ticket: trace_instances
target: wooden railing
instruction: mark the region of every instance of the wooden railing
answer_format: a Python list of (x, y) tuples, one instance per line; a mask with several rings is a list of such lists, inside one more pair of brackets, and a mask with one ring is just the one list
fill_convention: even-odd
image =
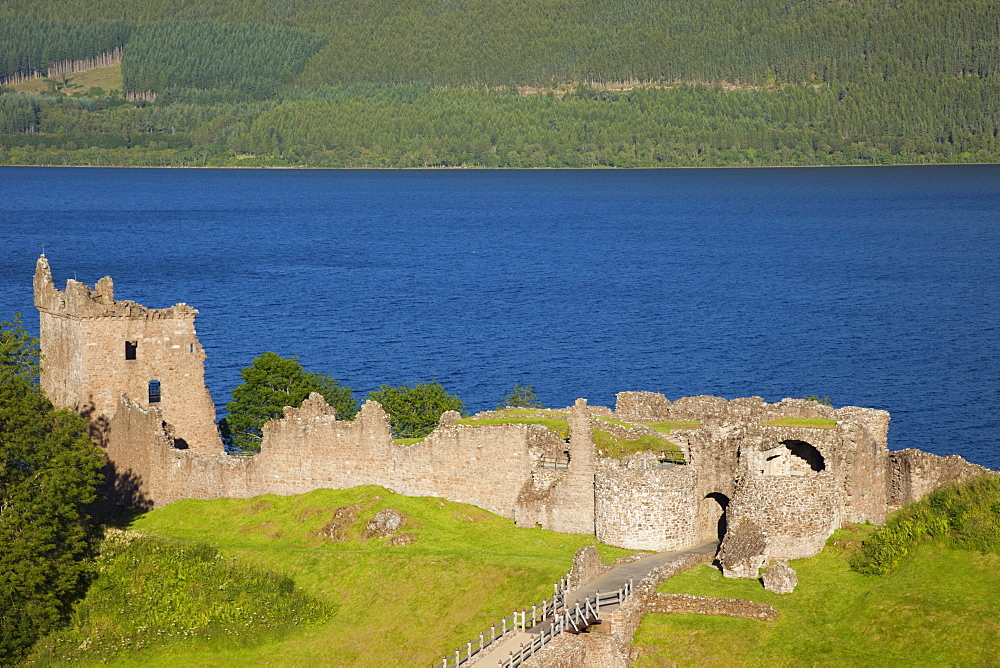
[(456, 648), (455, 653), (445, 657), (439, 662), (432, 664), (432, 668), (456, 668), (466, 663), (505, 637), (509, 631), (522, 632), (541, 624), (542, 628), (528, 643), (498, 662), (499, 668), (515, 668), (532, 656), (558, 635), (567, 631), (579, 632), (600, 619), (601, 608), (610, 605), (620, 605), (632, 592), (633, 585), (631, 580), (618, 590), (603, 593), (599, 591), (595, 595), (584, 600), (569, 604), (565, 600), (569, 582), (567, 575), (554, 585), (554, 595), (551, 600), (546, 599), (539, 605), (533, 605), (529, 614), (527, 609), (516, 611), (510, 616), (491, 626), (489, 632), (481, 632), (478, 639), (470, 639), (464, 648)]
[(507, 659), (498, 661), (498, 668), (516, 668), (542, 649), (545, 645), (563, 632), (579, 632), (600, 620), (601, 608), (610, 605), (620, 605), (633, 592), (633, 582), (631, 578), (622, 588), (605, 594), (599, 591), (592, 597), (587, 598), (583, 602), (577, 601), (572, 606), (566, 606), (554, 616), (549, 625), (543, 626), (538, 634), (532, 636), (527, 645), (522, 645), (517, 652), (511, 652)]

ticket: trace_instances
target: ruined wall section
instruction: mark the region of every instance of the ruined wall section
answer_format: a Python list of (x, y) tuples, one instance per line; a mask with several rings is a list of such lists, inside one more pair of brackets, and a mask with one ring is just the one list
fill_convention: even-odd
[(727, 510), (729, 529), (723, 545), (723, 552), (727, 551), (729, 538), (740, 536), (740, 525), (748, 522), (760, 528), (768, 540), (765, 555), (767, 559), (792, 559), (809, 557), (819, 553), (834, 530), (843, 524), (843, 508), (835, 476), (829, 473), (821, 472), (813, 475), (792, 475), (768, 477), (756, 476), (740, 481), (738, 492), (731, 501)]
[(122, 395), (107, 436), (106, 451), (113, 474), (112, 485), (119, 500), (141, 507), (158, 507), (186, 498), (204, 499), (249, 497), (267, 492), (258, 490), (248, 473), (251, 458), (230, 456), (223, 454), (207, 454), (177, 447), (172, 426), (164, 421), (162, 411), (156, 406), (143, 406)]
[(594, 424), (592, 410), (583, 399), (579, 399), (574, 406), (568, 409), (567, 420), (570, 434), (569, 445), (563, 444), (563, 450), (569, 453), (568, 467), (564, 470), (551, 470), (535, 467), (522, 485), (518, 495), (514, 517), (517, 526), (526, 527), (539, 526), (546, 529), (567, 533), (594, 534), (595, 518), (595, 498), (594, 483), (596, 467), (596, 456), (592, 431)]
[(595, 482), (596, 514), (596, 538), (602, 542), (624, 548), (660, 551), (682, 549), (698, 543), (697, 528), (697, 504), (691, 501), (697, 497), (698, 478), (696, 470), (689, 466), (675, 466), (669, 469), (648, 469), (611, 459), (601, 459), (598, 464)]
[(889, 453), (887, 439), (890, 416), (886, 411), (848, 406), (836, 410), (834, 416), (838, 423), (834, 432), (839, 439), (833, 443), (829, 455), (832, 473), (842, 475), (840, 486), (843, 492), (843, 522), (870, 522), (876, 524), (884, 524), (888, 511)]
[[(34, 282), (35, 302), (40, 318), (40, 340), (43, 356), (41, 382), (43, 390), (54, 404), (82, 412), (92, 419), (113, 418), (122, 393), (144, 406), (156, 403), (166, 420), (172, 424), (177, 442), (199, 452), (223, 452), (215, 422), (215, 408), (204, 382), (204, 351), (196, 336), (194, 322), (197, 310), (181, 303), (166, 309), (150, 309), (130, 301), (115, 301), (111, 277), (103, 277), (93, 289), (76, 280), (68, 280), (64, 291), (55, 287), (47, 260), (43, 255), (37, 262)], [(159, 381), (160, 402), (150, 402), (150, 381)]]
[(558, 434), (540, 425), (511, 424), (476, 427), (458, 425), (436, 430), (422, 442), (409, 446), (394, 443), (391, 438), (388, 417), (377, 403), (367, 401), (354, 421), (339, 421), (329, 414), (321, 415), (325, 401), (315, 393), (304, 403), (302, 409), (287, 411), (286, 418), (265, 424), (261, 453), (253, 457), (248, 471), (253, 487), (277, 494), (299, 494), (319, 487), (346, 488), (362, 485), (380, 485), (401, 494), (413, 496), (435, 496), (472, 504), (506, 517), (514, 517), (518, 493), (542, 454), (553, 456), (565, 449), (565, 443)]
[(943, 485), (960, 482), (974, 476), (995, 472), (967, 461), (958, 455), (940, 456), (914, 449), (906, 449), (890, 453), (888, 484), (889, 489), (888, 510), (893, 513), (905, 505), (918, 501)]

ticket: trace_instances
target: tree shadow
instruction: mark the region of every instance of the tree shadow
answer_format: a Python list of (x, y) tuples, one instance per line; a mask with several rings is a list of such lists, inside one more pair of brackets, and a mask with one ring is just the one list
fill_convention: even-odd
[(125, 528), (139, 516), (153, 509), (152, 500), (144, 493), (142, 477), (131, 470), (120, 471), (113, 462), (108, 461), (102, 469), (104, 480), (94, 507), (93, 516), (104, 527)]

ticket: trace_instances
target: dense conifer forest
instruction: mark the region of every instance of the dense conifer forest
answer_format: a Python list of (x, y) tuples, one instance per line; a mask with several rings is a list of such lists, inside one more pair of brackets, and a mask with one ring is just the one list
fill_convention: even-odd
[[(11, 0), (0, 7), (0, 79), (9, 81), (0, 97), (0, 164), (191, 165), (378, 167), (467, 166), (507, 167), (864, 164), (995, 162), (1000, 154), (1000, 15), (993, 0), (818, 0), (694, 0), (684, 4), (637, 0), (491, 0), (367, 0), (356, 3), (327, 3), (316, 0), (169, 0)], [(50, 81), (45, 91), (22, 95), (11, 82), (63, 60), (89, 58), (121, 48), (122, 90), (74, 88), (71, 77)]]

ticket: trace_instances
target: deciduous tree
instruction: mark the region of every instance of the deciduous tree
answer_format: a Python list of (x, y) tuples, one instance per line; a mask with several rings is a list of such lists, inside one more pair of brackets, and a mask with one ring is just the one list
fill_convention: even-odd
[(259, 451), (264, 422), (282, 417), (284, 406), (297, 406), (314, 391), (322, 394), (330, 405), (336, 409), (338, 419), (352, 419), (359, 409), (351, 388), (339, 384), (337, 380), (325, 374), (309, 372), (300, 364), (297, 357), (285, 358), (273, 352), (266, 352), (254, 359), (252, 365), (242, 370), (241, 375), (244, 382), (232, 391), (233, 400), (227, 404), (228, 415), (220, 425), (224, 439), (229, 448), (243, 454), (251, 454)]
[(462, 412), (465, 406), (460, 398), (447, 392), (440, 383), (419, 383), (412, 387), (407, 384), (397, 387), (383, 385), (378, 389), (370, 392), (368, 398), (381, 404), (389, 415), (393, 436), (399, 438), (418, 438), (426, 436), (436, 427), (443, 413), (450, 410)]

